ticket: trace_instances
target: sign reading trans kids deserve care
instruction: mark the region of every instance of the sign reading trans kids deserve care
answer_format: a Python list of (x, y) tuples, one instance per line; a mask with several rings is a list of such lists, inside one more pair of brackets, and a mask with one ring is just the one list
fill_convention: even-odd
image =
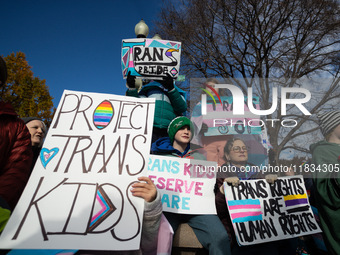
[(155, 39), (138, 38), (140, 39), (124, 39), (122, 42), (121, 62), (122, 66), (123, 76), (125, 79), (130, 71), (131, 75), (148, 79), (160, 79), (160, 77), (165, 77), (169, 74), (172, 78), (177, 78), (179, 73), (181, 50), (181, 43), (177, 42)]
[(296, 176), (292, 177), (285, 177), (279, 178), (271, 185), (265, 179), (241, 181), (239, 185), (235, 187), (224, 183), (224, 186), (228, 208), (237, 239), (240, 245), (247, 245), (273, 241), (301, 236), (308, 235), (321, 232), (315, 219), (313, 213), (309, 204), (304, 182), (302, 176)]
[(184, 158), (150, 155), (148, 166), (148, 174), (150, 178), (154, 183), (161, 194), (162, 198), (163, 211), (176, 213), (189, 214), (216, 214), (214, 188), (216, 180), (216, 162), (212, 162), (200, 160), (195, 160)]
[(154, 99), (140, 99), (107, 94), (89, 93), (65, 90), (49, 130), (39, 157), (27, 186), (5, 229), (0, 238), (0, 248), (29, 249), (81, 249), (104, 250), (139, 250), (144, 201), (131, 195), (130, 188), (140, 175), (146, 175), (146, 169), (149, 155), (154, 109)]

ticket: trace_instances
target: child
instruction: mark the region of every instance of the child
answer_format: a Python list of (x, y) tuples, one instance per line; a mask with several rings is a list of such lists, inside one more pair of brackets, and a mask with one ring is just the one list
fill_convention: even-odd
[(311, 145), (310, 148), (312, 155), (312, 165), (309, 166), (316, 170), (312, 172), (315, 191), (315, 202), (319, 213), (321, 225), (323, 232), (326, 246), (330, 254), (340, 254), (340, 183), (339, 173), (340, 153), (340, 111), (331, 111), (318, 116), (321, 131), (325, 138), (326, 139)]
[[(165, 212), (164, 213), (175, 233), (180, 223), (188, 223), (194, 231), (197, 238), (205, 249), (209, 250), (209, 254), (217, 254), (226, 255), (231, 254), (230, 248), (230, 244), (227, 232), (219, 219), (217, 215), (198, 215), (180, 214)], [(168, 128), (168, 133), (169, 137), (161, 138), (152, 144), (152, 153), (168, 156), (175, 156), (185, 158), (203, 159), (203, 156), (198, 153), (198, 151), (190, 151), (190, 141), (192, 137), (193, 126), (190, 120), (187, 117), (181, 116), (172, 120)]]
[(128, 89), (126, 93), (127, 96), (130, 96), (142, 98), (156, 98), (152, 140), (153, 143), (159, 138), (167, 136), (167, 128), (172, 119), (183, 114), (186, 111), (187, 107), (186, 101), (183, 95), (183, 91), (181, 91), (178, 87), (174, 85), (174, 80), (169, 75), (162, 80), (157, 81), (153, 81), (143, 86), (139, 92), (137, 90), (135, 87), (135, 82), (136, 76), (131, 76), (129, 72), (127, 78), (127, 83)]

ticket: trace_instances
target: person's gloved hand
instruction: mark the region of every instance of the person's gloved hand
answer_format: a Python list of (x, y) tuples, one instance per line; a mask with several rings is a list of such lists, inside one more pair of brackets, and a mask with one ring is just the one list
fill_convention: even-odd
[(275, 174), (269, 174), (265, 176), (266, 181), (270, 184), (272, 184), (277, 180), (278, 176)]
[(160, 82), (163, 86), (163, 87), (169, 91), (171, 91), (174, 87), (174, 83), (173, 79), (170, 75), (169, 73), (166, 74), (167, 76), (163, 78)]
[(133, 88), (135, 88), (135, 84), (136, 76), (131, 75), (131, 71), (129, 71), (127, 75), (127, 77), (126, 82), (128, 87), (132, 89)]
[[(232, 185), (233, 186), (238, 186), (240, 181), (240, 179), (239, 178), (235, 176), (236, 177), (229, 177), (224, 179), (224, 182), (228, 182), (227, 183)], [(224, 193), (224, 188), (222, 184), (220, 187), (220, 191), (223, 195)]]

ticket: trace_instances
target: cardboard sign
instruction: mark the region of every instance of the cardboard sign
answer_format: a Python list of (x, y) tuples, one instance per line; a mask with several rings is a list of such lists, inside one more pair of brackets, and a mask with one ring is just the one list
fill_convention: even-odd
[(296, 176), (292, 177), (284, 177), (280, 178), (271, 185), (265, 179), (241, 181), (237, 188), (224, 183), (225, 194), (229, 212), (235, 233), (238, 241), (240, 245), (247, 245), (267, 242), (307, 235), (321, 232), (316, 221), (308, 200), (306, 190), (302, 176)]
[(166, 77), (168, 73), (172, 78), (177, 78), (179, 73), (181, 50), (181, 43), (178, 42), (154, 39), (139, 38), (141, 39), (126, 39), (122, 41), (122, 48), (121, 57), (122, 69), (124, 80), (129, 72), (135, 76), (147, 79), (161, 79), (161, 77)]
[(142, 219), (145, 200), (131, 196), (130, 188), (140, 175), (145, 175), (150, 147), (154, 108), (154, 99), (141, 99), (105, 94), (64, 91), (62, 98), (55, 115), (31, 177), (21, 198), (0, 238), (0, 248), (29, 249), (81, 249), (104, 250), (122, 250), (139, 249)]
[(162, 196), (163, 211), (170, 212), (188, 214), (216, 214), (214, 187), (216, 180), (216, 163), (200, 160), (195, 160), (183, 158), (150, 155), (148, 166), (148, 174), (155, 184)]

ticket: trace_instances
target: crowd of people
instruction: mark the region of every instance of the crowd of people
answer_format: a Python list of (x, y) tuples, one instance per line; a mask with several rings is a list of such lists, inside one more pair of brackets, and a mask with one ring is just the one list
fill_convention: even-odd
[[(240, 136), (205, 137), (206, 125), (195, 126), (190, 119), (184, 116), (187, 106), (184, 92), (176, 86), (174, 80), (169, 76), (157, 81), (152, 81), (144, 84), (139, 91), (135, 83), (136, 78), (129, 73), (127, 77), (127, 88), (126, 96), (156, 98), (156, 103), (151, 150), (151, 154), (175, 157), (215, 161), (222, 167), (232, 166), (236, 169), (252, 166), (253, 171), (237, 171), (232, 174), (217, 177), (215, 188), (215, 200), (217, 215), (207, 215), (179, 214), (162, 211), (161, 195), (149, 177), (139, 177), (137, 182), (132, 186), (131, 195), (143, 198), (145, 203), (140, 250), (122, 252), (84, 251), (80, 250), (73, 253), (78, 254), (157, 254), (157, 244), (164, 241), (158, 238), (163, 215), (175, 233), (180, 223), (188, 223), (193, 230), (197, 238), (204, 248), (211, 254), (298, 254), (298, 237), (285, 240), (244, 246), (239, 245), (233, 228), (227, 206), (223, 186), (224, 182), (234, 186), (238, 186), (241, 180), (264, 178), (269, 183), (274, 183), (277, 179), (277, 175), (264, 175), (249, 162), (249, 147)], [(1, 100), (0, 105), (0, 232), (3, 230), (22, 193), (39, 155), (47, 130), (43, 121), (37, 117), (27, 117), (19, 118), (10, 104)], [(310, 254), (340, 254), (340, 193), (340, 180), (337, 173), (328, 171), (320, 173), (316, 172), (313, 178), (313, 200), (318, 211), (323, 236), (327, 251), (306, 247)], [(311, 145), (312, 163), (316, 165), (339, 165), (340, 159), (340, 111), (332, 111), (318, 115), (320, 128), (325, 140)], [(0, 87), (5, 84), (7, 76), (6, 62), (0, 57)], [(195, 133), (198, 142), (194, 148), (189, 148)], [(214, 86), (214, 80), (209, 79), (209, 86)], [(11, 251), (1, 251), (10, 254), (21, 254)]]

